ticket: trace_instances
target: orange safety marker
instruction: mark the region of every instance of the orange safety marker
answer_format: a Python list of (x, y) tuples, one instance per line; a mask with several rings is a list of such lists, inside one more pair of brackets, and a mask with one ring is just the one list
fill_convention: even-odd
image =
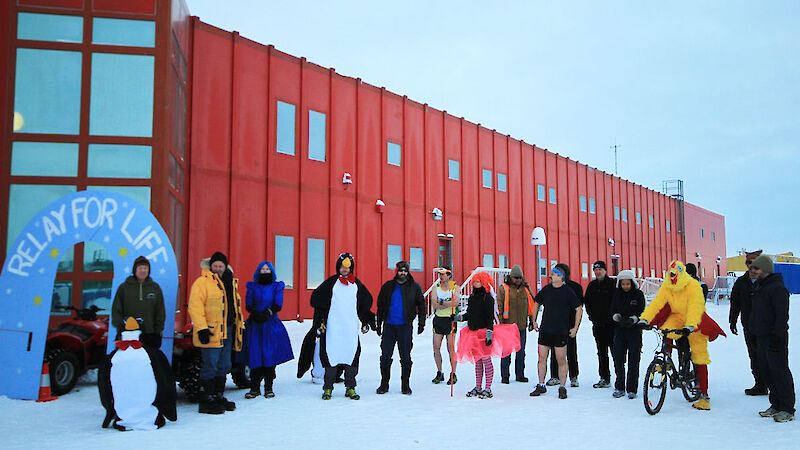
[(57, 396), (52, 395), (50, 385), (49, 363), (44, 361), (42, 368), (41, 380), (38, 399), (35, 401), (40, 402), (46, 402), (58, 399)]

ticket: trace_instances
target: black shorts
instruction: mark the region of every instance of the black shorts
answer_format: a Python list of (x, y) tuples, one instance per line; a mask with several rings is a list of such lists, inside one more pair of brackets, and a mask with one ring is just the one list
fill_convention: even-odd
[(433, 326), (435, 334), (443, 335), (447, 335), (452, 333), (453, 318), (449, 317), (434, 316), (433, 321)]
[(569, 335), (564, 335), (547, 333), (539, 332), (538, 344), (550, 347), (563, 347), (567, 345)]

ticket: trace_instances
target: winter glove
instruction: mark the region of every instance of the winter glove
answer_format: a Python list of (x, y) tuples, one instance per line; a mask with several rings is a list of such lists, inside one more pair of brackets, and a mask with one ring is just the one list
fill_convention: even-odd
[(369, 325), (367, 324), (363, 324), (361, 328), (361, 333), (364, 334), (368, 333), (370, 329)]
[(461, 322), (465, 321), (464, 314), (465, 313), (459, 313), (455, 315), (454, 320), (457, 322)]
[(211, 334), (210, 330), (206, 328), (207, 329), (202, 329), (197, 332), (198, 338), (201, 344), (207, 344), (210, 342), (210, 338)]
[(638, 322), (638, 317), (636, 316), (630, 316), (626, 319), (625, 324), (629, 327), (631, 327)]
[(424, 323), (420, 323), (418, 327), (418, 334), (422, 334), (424, 330)]
[(682, 334), (683, 334), (687, 336), (693, 332), (695, 328), (694, 326), (689, 325), (682, 328)]
[(382, 327), (383, 323), (381, 322), (377, 322), (376, 327), (376, 332), (378, 336), (382, 336)]
[(640, 318), (636, 324), (638, 326), (641, 328), (649, 328), (650, 325), (649, 325), (648, 321), (642, 318)]
[(730, 322), (730, 329), (733, 335), (738, 335), (738, 331), (736, 322), (732, 322), (731, 324)]
[(485, 345), (487, 346), (491, 346), (492, 344), (492, 335), (493, 331), (491, 329), (487, 329), (486, 334)]
[(622, 317), (621, 314), (617, 313), (615, 313), (612, 317), (613, 321), (617, 322), (621, 322), (622, 321)]

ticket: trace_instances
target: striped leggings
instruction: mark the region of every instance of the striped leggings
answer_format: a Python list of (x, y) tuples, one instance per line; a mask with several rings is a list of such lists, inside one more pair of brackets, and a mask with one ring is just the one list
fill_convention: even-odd
[(492, 381), (493, 379), (493, 366), (492, 361), (490, 357), (486, 357), (478, 360), (475, 363), (476, 387), (479, 389), (481, 389), (483, 378), (484, 372), (486, 376), (486, 389), (491, 390)]

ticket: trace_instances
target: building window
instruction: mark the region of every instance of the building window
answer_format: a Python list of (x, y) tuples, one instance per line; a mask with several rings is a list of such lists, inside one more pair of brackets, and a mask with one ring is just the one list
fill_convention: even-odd
[(650, 276), (651, 278), (655, 278), (655, 269), (650, 269)]
[(11, 175), (24, 176), (51, 176), (74, 177), (78, 176), (78, 144), (68, 143), (36, 142), (12, 142)]
[(400, 145), (392, 142), (387, 142), (387, 163), (391, 165), (397, 166), (401, 166), (402, 154), (402, 150)]
[(589, 210), (590, 214), (596, 214), (596, 202), (594, 198), (589, 198)]
[(579, 200), (579, 206), (580, 212), (586, 212), (587, 210), (587, 205), (586, 196), (582, 195), (580, 195)]
[(89, 132), (93, 135), (151, 137), (153, 123), (154, 56), (101, 53), (93, 53), (92, 57)]
[(537, 188), (537, 200), (542, 202), (546, 201), (546, 193), (545, 186), (538, 183)]
[(9, 196), (7, 236), (7, 248), (10, 248), (13, 243), (27, 223), (41, 210), (54, 201), (65, 195), (76, 192), (76, 186), (68, 185), (33, 185), (11, 184), (9, 188)]
[(64, 310), (63, 307), (69, 306), (71, 304), (72, 294), (72, 281), (55, 281), (53, 288), (53, 295), (50, 314), (62, 316), (70, 315), (71, 311)]
[(309, 159), (324, 162), (326, 159), (326, 114), (310, 110), (309, 110), (309, 124), (308, 147)]
[(491, 170), (483, 169), (482, 172), (482, 187), (485, 188), (492, 188), (492, 172)]
[(641, 225), (641, 213), (637, 211), (638, 212), (635, 212), (636, 223), (637, 225)]
[(96, 306), (106, 311), (110, 309), (111, 299), (112, 280), (101, 280), (97, 281), (83, 281), (82, 286), (82, 291), (81, 295), (82, 299), (82, 308), (88, 308), (92, 306)]
[(539, 269), (540, 273), (539, 275), (540, 277), (544, 277), (548, 276), (548, 271), (547, 262), (546, 258), (540, 258), (539, 263)]
[(649, 216), (649, 226), (650, 228), (654, 228), (654, 218), (652, 214), (650, 215)]
[(287, 289), (293, 289), (294, 285), (293, 281), (294, 269), (294, 237), (290, 236), (275, 235), (275, 240), (275, 278), (284, 282)]
[(111, 144), (88, 144), (88, 157), (87, 176), (105, 178), (128, 178), (147, 179), (151, 177), (151, 146), (146, 146)]
[(21, 133), (40, 133), (77, 135), (79, 131), (81, 84), (81, 53), (68, 51), (29, 49), (21, 48), (17, 50), (16, 59), (14, 110), (14, 131)]
[(715, 232), (712, 231), (712, 242), (715, 242)]
[(498, 267), (501, 268), (509, 268), (509, 263), (507, 255), (502, 254), (498, 254)]
[(581, 267), (582, 277), (584, 279), (588, 279), (589, 277), (589, 267), (588, 263), (581, 263)]
[(643, 270), (640, 266), (637, 270), (638, 270), (638, 278), (642, 278)]
[(325, 266), (325, 240), (321, 239), (307, 238), (307, 289), (314, 289), (326, 279)]
[(489, 268), (494, 267), (493, 254), (484, 254), (483, 257), (482, 266), (485, 267)]
[(126, 46), (155, 48), (155, 22), (151, 21), (120, 19), (104, 18), (93, 18), (93, 30), (92, 43), (97, 44)]
[(387, 269), (396, 269), (396, 263), (402, 260), (402, 248), (400, 245), (396, 245), (389, 244), (387, 247)]
[(671, 224), (669, 219), (667, 219), (666, 222), (666, 230), (667, 232), (671, 231)]
[(505, 174), (499, 173), (497, 175), (497, 187), (498, 191), (503, 192), (507, 192), (507, 178)]
[(620, 220), (620, 209), (618, 206), (614, 206), (614, 219), (616, 220)]
[(150, 210), (151, 200), (151, 188), (147, 186), (121, 186), (115, 185), (111, 186), (107, 185), (102, 186), (100, 185), (92, 185), (87, 186), (87, 190), (101, 190), (113, 192), (125, 195), (144, 206), (146, 209)]
[(701, 227), (700, 229), (700, 238), (703, 239), (704, 237), (704, 231)]
[(448, 162), (448, 175), (449, 179), (457, 181), (461, 180), (460, 179), (460, 165), (459, 161), (450, 159)]
[(556, 188), (551, 187), (550, 189), (549, 187), (549, 203), (552, 204), (557, 204), (557, 193)]
[(623, 207), (622, 210), (622, 218), (623, 222), (627, 222), (627, 209)]
[(79, 43), (83, 41), (83, 18), (78, 16), (28, 13), (22, 12), (18, 14), (17, 38), (23, 40), (33, 40), (57, 42), (66, 42)]
[(84, 256), (83, 271), (88, 272), (113, 272), (113, 264), (111, 260), (107, 249), (101, 244), (89, 241), (84, 242)]
[(409, 260), (410, 270), (420, 272), (424, 270), (424, 253), (422, 248), (413, 248), (409, 248)]
[(295, 154), (295, 122), (296, 116), (295, 109), (295, 105), (277, 100), (277, 130), (276, 134), (277, 138), (276, 148), (276, 152), (294, 156)]

